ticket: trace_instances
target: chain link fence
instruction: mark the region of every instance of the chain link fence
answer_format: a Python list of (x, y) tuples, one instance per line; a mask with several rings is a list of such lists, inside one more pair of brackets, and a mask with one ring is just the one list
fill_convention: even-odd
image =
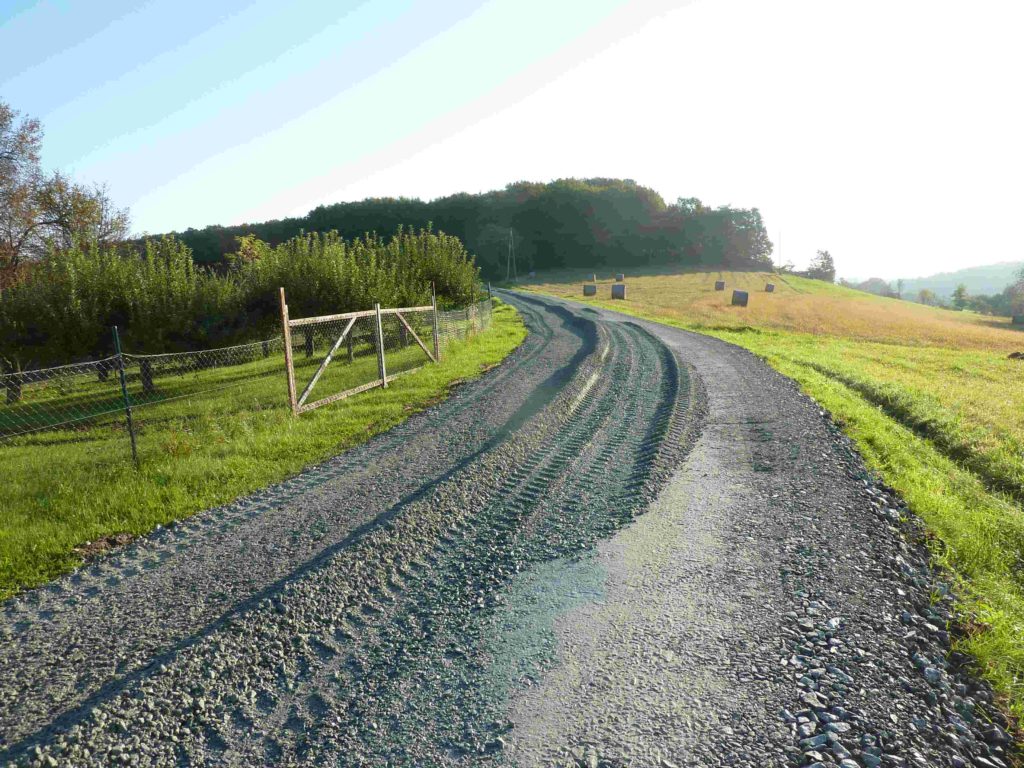
[(439, 332), (443, 344), (455, 340), (462, 340), (484, 329), (489, 328), (492, 320), (493, 302), (488, 299), (476, 303), (462, 309), (443, 311), (437, 312)]
[[(287, 408), (285, 341), (279, 337), (223, 348), (178, 353), (138, 355), (127, 352), (106, 358), (50, 368), (24, 371), (0, 370), (0, 447), (45, 441), (47, 433), (87, 433), (92, 430), (112, 430), (129, 434), (129, 413), (144, 430), (158, 428), (162, 422), (201, 416), (230, 417), (234, 411)], [(376, 330), (376, 314), (306, 323), (292, 330), (290, 349), (298, 397), (309, 387), (306, 404), (315, 402), (313, 391), (333, 394), (380, 385), (379, 366), (383, 356), (388, 381), (428, 363), (434, 352), (434, 312), (429, 308), (410, 311), (381, 310), (381, 348)], [(440, 355), (451, 342), (467, 338), (491, 325), (491, 302), (486, 300), (461, 310), (437, 311), (437, 342)]]

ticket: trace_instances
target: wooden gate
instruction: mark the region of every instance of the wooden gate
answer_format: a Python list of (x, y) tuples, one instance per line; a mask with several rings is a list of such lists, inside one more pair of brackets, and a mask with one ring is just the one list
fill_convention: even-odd
[[(436, 363), (440, 359), (436, 298), (427, 306), (382, 309), (377, 303), (372, 310), (294, 319), (290, 318), (284, 288), (280, 288), (280, 304), (288, 389), (288, 400), (293, 414), (297, 415), (376, 387), (386, 388), (389, 382), (422, 366), (407, 368), (398, 373), (388, 374), (388, 336), (384, 333), (383, 320), (393, 317), (397, 319), (399, 335), (392, 345), (398, 350), (409, 346), (410, 338), (425, 355), (427, 361)], [(363, 374), (364, 381), (310, 402), (311, 395), (328, 370), (342, 346), (346, 345), (349, 365), (356, 362), (357, 337), (364, 354), (368, 351), (375, 354), (375, 366), (363, 365), (361, 370), (351, 371), (356, 376)], [(306, 358), (313, 363), (315, 335), (332, 340), (327, 352), (300, 393), (296, 384), (296, 363), (293, 345), (293, 330), (303, 333)], [(432, 349), (426, 345), (409, 320), (413, 313), (429, 313)], [(362, 326), (357, 334), (357, 324)]]

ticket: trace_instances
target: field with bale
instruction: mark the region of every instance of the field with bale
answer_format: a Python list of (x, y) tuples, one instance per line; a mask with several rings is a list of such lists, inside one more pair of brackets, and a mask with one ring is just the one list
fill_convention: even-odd
[[(749, 350), (795, 381), (828, 411), (857, 444), (870, 467), (898, 491), (934, 534), (935, 559), (948, 568), (966, 606), (960, 650), (969, 651), (1018, 716), (1024, 715), (1024, 407), (1024, 361), (1008, 356), (1024, 349), (1024, 332), (1006, 319), (946, 310), (876, 296), (819, 281), (762, 272), (703, 272), (626, 274), (627, 300), (611, 301), (614, 270), (598, 275), (596, 296), (584, 298), (582, 286), (592, 275), (581, 270), (542, 273), (521, 288), (596, 305), (721, 338)], [(748, 307), (731, 305), (733, 289), (749, 292)], [(724, 290), (715, 290), (716, 281), (724, 282)]]

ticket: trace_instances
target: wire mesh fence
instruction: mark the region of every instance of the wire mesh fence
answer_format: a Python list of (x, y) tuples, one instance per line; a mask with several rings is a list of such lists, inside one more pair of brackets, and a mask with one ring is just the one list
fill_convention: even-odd
[[(245, 385), (250, 399), (269, 405), (280, 397), (284, 358), (282, 341), (280, 337), (247, 344), (201, 351), (152, 355), (121, 354), (99, 360), (52, 368), (0, 374), (5, 395), (0, 406), (0, 441), (49, 430), (84, 430), (110, 423), (119, 428), (127, 408), (138, 409), (172, 401), (204, 396)], [(274, 385), (261, 385), (261, 380), (272, 380)], [(123, 371), (124, 389), (120, 386)]]
[[(21, 371), (0, 370), (0, 446), (47, 443), (47, 435), (86, 439), (91, 431), (127, 433), (126, 410), (135, 415), (135, 429), (155, 434), (163, 423), (185, 423), (201, 418), (227, 419), (240, 410), (287, 409), (285, 344), (283, 336), (225, 348), (152, 355), (124, 354), (52, 368)], [(374, 311), (360, 317), (308, 323), (292, 329), (290, 349), (295, 374), (297, 399), (310, 387), (304, 404), (315, 403), (320, 394), (326, 395), (380, 385), (379, 364), (382, 356), (388, 380), (428, 363), (433, 353), (435, 315), (431, 308), (399, 311), (382, 309), (379, 345)], [(436, 312), (438, 349), (442, 352), (452, 341), (464, 340), (490, 324), (490, 301), (483, 301), (466, 309)]]
[(4, 373), (0, 378), (3, 383), (3, 402), (0, 406), (0, 438), (17, 436), (40, 430), (70, 427), (82, 421), (95, 420), (123, 413), (124, 403), (115, 372), (119, 365), (117, 356), (99, 360), (39, 370)]
[(452, 341), (463, 340), (480, 331), (489, 327), (491, 323), (493, 306), (491, 300), (487, 299), (471, 305), (465, 308), (438, 312), (439, 337), (442, 348)]
[(377, 341), (375, 313), (356, 317), (326, 320), (311, 318), (312, 322), (292, 330), (292, 360), (296, 389), (296, 410), (302, 412), (334, 401), (332, 397), (341, 393), (351, 393), (380, 385), (379, 368), (379, 345)]

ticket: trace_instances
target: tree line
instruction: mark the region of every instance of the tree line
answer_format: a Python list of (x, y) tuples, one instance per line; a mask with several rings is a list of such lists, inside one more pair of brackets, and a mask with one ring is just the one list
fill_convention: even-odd
[[(954, 309), (963, 310), (967, 309), (988, 315), (1018, 317), (1024, 315), (1024, 270), (1021, 270), (1014, 282), (1009, 285), (1001, 292), (989, 295), (982, 294), (974, 295), (969, 294), (966, 286), (961, 284), (956, 287), (948, 303)], [(919, 296), (918, 300), (924, 303), (942, 306), (947, 306), (947, 302), (939, 297), (933, 295), (932, 297)], [(927, 302), (928, 297), (933, 300)]]
[(357, 237), (368, 231), (390, 233), (402, 226), (425, 227), (428, 222), (463, 241), (487, 279), (506, 278), (510, 236), (514, 246), (518, 272), (556, 268), (670, 264), (735, 269), (770, 269), (772, 249), (759, 210), (708, 206), (695, 198), (684, 198), (668, 205), (658, 193), (631, 180), (595, 178), (591, 179), (564, 179), (548, 183), (518, 182), (496, 191), (479, 194), (460, 193), (430, 201), (408, 198), (379, 198), (316, 207), (306, 216), (233, 226), (211, 226), (173, 234), (190, 247), (199, 263), (221, 265), (239, 237), (253, 235), (274, 245), (304, 232), (338, 231), (342, 237)]
[(251, 340), (277, 331), (276, 288), (285, 286), (293, 313), (311, 315), (370, 308), (374, 302), (392, 306), (427, 303), (433, 283), (441, 302), (459, 306), (475, 300), (481, 273), (492, 279), (505, 277), (510, 243), (515, 247), (518, 273), (536, 269), (660, 264), (735, 269), (770, 269), (772, 247), (758, 209), (707, 206), (694, 197), (667, 204), (657, 192), (626, 179), (565, 179), (547, 183), (521, 182), (484, 194), (457, 194), (431, 201), (382, 198), (317, 207), (306, 216), (231, 227), (214, 227), (129, 240), (129, 212), (113, 206), (103, 186), (79, 184), (59, 172), (44, 172), (40, 159), (42, 127), (0, 101), (0, 368), (16, 370), (104, 356), (112, 353), (111, 325), (120, 327), (126, 348), (142, 353), (192, 350)]
[(429, 305), (433, 285), (442, 304), (465, 305), (477, 299), (479, 272), (462, 243), (455, 237), (427, 229), (416, 232), (402, 229), (387, 239), (371, 234), (347, 241), (335, 232), (299, 235), (275, 247), (252, 236), (241, 238), (220, 271), (197, 265), (188, 246), (172, 236), (146, 239), (140, 246), (105, 247), (95, 239), (49, 250), (34, 263), (29, 275), (0, 296), (0, 364), (12, 371), (106, 356), (113, 352), (111, 326), (118, 325), (127, 350), (143, 354), (202, 349), (265, 338), (280, 332), (278, 287), (286, 287), (290, 311), (297, 317), (370, 309), (376, 301), (385, 306)]
[(886, 297), (907, 300), (926, 305), (959, 310), (968, 310), (987, 315), (1007, 317), (1017, 317), (1024, 316), (1024, 268), (1018, 274), (1016, 279), (999, 292), (992, 294), (970, 294), (965, 284), (958, 284), (949, 297), (941, 296), (929, 289), (922, 289), (914, 293), (904, 291), (904, 281), (900, 279), (891, 282), (878, 278), (870, 278), (861, 282), (839, 281), (844, 286)]

